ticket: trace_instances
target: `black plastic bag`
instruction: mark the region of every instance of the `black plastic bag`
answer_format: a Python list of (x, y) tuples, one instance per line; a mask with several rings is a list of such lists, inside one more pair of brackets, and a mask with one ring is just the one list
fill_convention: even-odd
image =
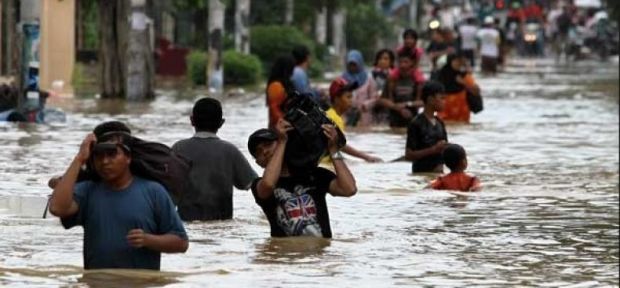
[[(296, 170), (303, 170), (312, 168), (318, 166), (319, 160), (327, 154), (327, 137), (324, 135), (322, 125), (327, 124), (336, 125), (325, 114), (318, 104), (311, 99), (309, 95), (304, 95), (296, 92), (291, 94), (283, 104), (282, 109), (285, 113), (284, 118), (295, 128), (289, 132), (287, 144), (285, 152), (285, 161), (289, 168)], [(338, 146), (343, 147), (347, 144), (344, 134), (336, 126), (339, 136), (339, 141)]]

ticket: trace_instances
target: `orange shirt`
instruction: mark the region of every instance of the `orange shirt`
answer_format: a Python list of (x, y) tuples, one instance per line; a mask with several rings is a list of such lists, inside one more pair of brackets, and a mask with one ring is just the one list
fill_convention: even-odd
[[(444, 110), (438, 113), (438, 117), (444, 121), (451, 122), (460, 122), (469, 123), (471, 113), (467, 101), (466, 90), (464, 90), (459, 92), (450, 94), (446, 94), (444, 101)], [(474, 77), (470, 74), (467, 74), (464, 79), (466, 87), (471, 87), (475, 85)]]
[(470, 176), (463, 172), (455, 172), (442, 176), (441, 176), (431, 182), (430, 187), (437, 190), (454, 190), (467, 192), (470, 191), (474, 191), (480, 188), (481, 184), (478, 178), (474, 176)]
[(267, 88), (267, 102), (269, 113), (269, 126), (267, 127), (274, 128), (279, 119), (285, 115), (281, 109), (281, 106), (287, 97), (286, 92), (282, 83), (276, 81), (271, 83)]

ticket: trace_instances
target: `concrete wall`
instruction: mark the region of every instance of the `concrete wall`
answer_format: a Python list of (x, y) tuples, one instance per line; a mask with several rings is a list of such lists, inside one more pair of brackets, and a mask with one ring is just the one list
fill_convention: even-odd
[(41, 44), (40, 83), (40, 88), (44, 90), (50, 90), (52, 87), (52, 83), (60, 81), (64, 84), (62, 91), (57, 91), (59, 87), (54, 87), (53, 91), (64, 93), (73, 93), (70, 86), (75, 59), (75, 0), (47, 0), (41, 2), (42, 7), (41, 20)]

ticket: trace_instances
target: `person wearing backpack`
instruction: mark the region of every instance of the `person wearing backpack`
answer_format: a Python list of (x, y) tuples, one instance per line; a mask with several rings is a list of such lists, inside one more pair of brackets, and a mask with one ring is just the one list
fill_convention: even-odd
[[(188, 238), (182, 222), (166, 189), (159, 183), (135, 175), (130, 168), (132, 161), (132, 143), (130, 134), (124, 131), (116, 131), (108, 125), (88, 135), (83, 141), (77, 154), (62, 178), (56, 184), (50, 200), (50, 213), (61, 218), (62, 225), (67, 229), (77, 226), (84, 226), (84, 251), (83, 256), (85, 269), (100, 269), (123, 268), (160, 270), (161, 253), (184, 253), (189, 247)], [(78, 181), (78, 176), (86, 164), (93, 168), (92, 173), (96, 174), (93, 180)]]
[(186, 188), (178, 204), (178, 210), (182, 220), (189, 221), (225, 220), (233, 218), (233, 186), (242, 190), (249, 190), (253, 180), (258, 177), (242, 153), (232, 144), (217, 137), (217, 133), (225, 121), (222, 117), (222, 109), (221, 104), (218, 100), (211, 98), (202, 98), (195, 103), (190, 120), (195, 129), (195, 135), (188, 139), (181, 140), (174, 144), (172, 148), (174, 152), (190, 160), (192, 164), (189, 174)]

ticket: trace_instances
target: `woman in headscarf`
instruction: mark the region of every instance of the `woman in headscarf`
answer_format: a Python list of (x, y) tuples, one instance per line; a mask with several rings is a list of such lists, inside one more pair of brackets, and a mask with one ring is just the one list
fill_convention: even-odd
[(476, 83), (470, 70), (467, 65), (467, 60), (463, 54), (458, 53), (448, 54), (446, 64), (437, 72), (437, 80), (445, 86), (444, 110), (438, 114), (438, 117), (445, 121), (469, 123), (471, 112), (467, 100), (467, 93), (471, 93), (475, 95), (480, 95), (480, 88)]
[(280, 118), (284, 117), (284, 112), (282, 111), (281, 106), (287, 98), (288, 93), (294, 90), (293, 85), (290, 79), (293, 73), (295, 66), (295, 60), (290, 56), (281, 56), (277, 58), (272, 67), (268, 81), (266, 91), (267, 96), (266, 100), (268, 108), (269, 118), (269, 123), (268, 127), (273, 128)]
[(353, 100), (351, 112), (347, 113), (346, 117), (348, 126), (367, 126), (371, 124), (373, 119), (372, 112), (375, 105), (379, 97), (377, 92), (376, 83), (366, 70), (362, 54), (356, 50), (351, 50), (347, 55), (346, 66), (346, 70), (341, 76), (349, 83), (357, 83), (358, 87), (357, 89), (353, 91)]

